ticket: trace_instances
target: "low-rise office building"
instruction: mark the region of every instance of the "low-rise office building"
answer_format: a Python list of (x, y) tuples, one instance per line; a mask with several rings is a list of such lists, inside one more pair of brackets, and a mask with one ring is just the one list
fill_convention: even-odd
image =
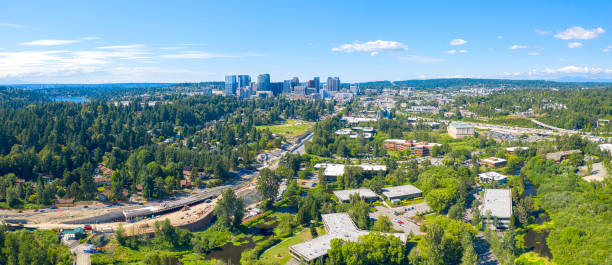
[(546, 160), (550, 159), (554, 160), (556, 162), (560, 162), (563, 160), (567, 159), (569, 156), (569, 155), (577, 153), (582, 153), (582, 151), (578, 150), (570, 150), (566, 151), (563, 151), (551, 153), (547, 153), (545, 156)]
[[(327, 179), (327, 181), (333, 182), (338, 177), (344, 175), (346, 165), (329, 163), (319, 163), (313, 166), (316, 169), (324, 169), (323, 174)], [(363, 164), (361, 165), (347, 165), (354, 167), (360, 167), (364, 173), (371, 175), (376, 174), (380, 172), (386, 173), (387, 169), (385, 165)]]
[(361, 199), (362, 197), (365, 201), (370, 202), (377, 200), (378, 198), (377, 194), (372, 191), (373, 190), (367, 189), (352, 189), (350, 190), (339, 190), (333, 191), (334, 195), (338, 198), (339, 201), (345, 203), (350, 201), (350, 197), (354, 194), (358, 194)]
[[(494, 226), (497, 228), (503, 228), (508, 227), (510, 223), (510, 219), (512, 215), (512, 202), (511, 191), (508, 189), (484, 189), (484, 195), (481, 202), (480, 210), (483, 220), (486, 224)], [(497, 219), (498, 223), (494, 224), (494, 219)], [(490, 220), (486, 220), (489, 215), (491, 218)]]
[(506, 147), (506, 152), (508, 152), (510, 154), (514, 154), (518, 151), (524, 151), (529, 150), (529, 147), (508, 147), (507, 149)]
[[(314, 260), (321, 258), (327, 255), (327, 252), (331, 247), (330, 241), (337, 238), (350, 241), (357, 241), (360, 236), (368, 234), (368, 231), (358, 229), (350, 217), (347, 213), (334, 213), (332, 214), (323, 214), (321, 215), (324, 226), (326, 230), (327, 234), (318, 237), (308, 241), (298, 244), (289, 247), (289, 251), (292, 257), (296, 259), (300, 263), (305, 263), (307, 264)], [(382, 233), (384, 234), (397, 236), (405, 243), (407, 239), (406, 234), (400, 233)]]
[(447, 128), (447, 131), (450, 136), (454, 138), (459, 138), (470, 137), (474, 136), (475, 131), (474, 126), (471, 125), (466, 123), (460, 122), (451, 122)]
[(410, 199), (422, 196), (422, 191), (414, 186), (412, 185), (404, 185), (400, 186), (388, 187), (382, 189), (382, 194), (388, 198), (390, 200), (397, 200)]
[(481, 159), (481, 164), (488, 165), (486, 166), (493, 167), (501, 167), (507, 164), (507, 160), (505, 159), (494, 157), (490, 157), (482, 160)]
[(435, 143), (429, 143), (424, 141), (422, 142), (418, 142), (413, 140), (395, 139), (387, 139), (383, 141), (383, 148), (388, 150), (399, 151), (404, 151), (409, 150), (412, 154), (420, 156), (425, 156), (430, 154), (434, 146), (441, 146), (441, 144)]
[(507, 176), (501, 174), (496, 172), (490, 171), (491, 172), (480, 173), (479, 176), (479, 182), (482, 183), (489, 183), (494, 181), (498, 183), (498, 184), (502, 184), (506, 183), (507, 179)]

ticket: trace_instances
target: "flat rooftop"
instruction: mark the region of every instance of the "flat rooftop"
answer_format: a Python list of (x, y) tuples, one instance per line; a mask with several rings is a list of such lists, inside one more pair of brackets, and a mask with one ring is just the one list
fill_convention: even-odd
[(481, 160), (481, 162), (488, 163), (496, 163), (507, 162), (507, 160), (505, 159), (494, 157), (491, 157)]
[[(324, 163), (318, 163), (314, 165), (314, 168), (318, 169), (320, 168), (324, 168), (324, 175), (338, 177), (343, 175), (345, 170), (346, 166), (342, 164)], [(347, 165), (350, 166), (361, 167), (363, 171), (386, 171), (387, 169), (385, 165), (365, 164), (361, 164), (363, 165)]]
[(469, 124), (462, 122), (451, 122), (450, 125), (451, 126), (455, 128), (473, 128), (475, 127), (470, 124)]
[(412, 185), (404, 185), (400, 186), (388, 187), (382, 189), (382, 193), (388, 198), (392, 198), (399, 197), (407, 196), (417, 194), (423, 192), (421, 190)]
[(352, 189), (350, 190), (341, 190), (333, 191), (334, 195), (340, 200), (342, 201), (346, 201), (350, 200), (350, 196), (353, 194), (357, 193), (362, 198), (367, 199), (376, 198), (377, 196), (372, 190), (368, 189)]
[(508, 189), (485, 189), (481, 207), (481, 216), (486, 217), (487, 211), (491, 210), (491, 217), (503, 218), (505, 219), (509, 218), (512, 214), (512, 204), (511, 191)]
[[(331, 240), (336, 238), (349, 241), (357, 241), (360, 236), (368, 234), (370, 231), (359, 230), (347, 213), (334, 213), (332, 214), (322, 214), (322, 220), (326, 228), (327, 234), (320, 236), (309, 241), (294, 245), (289, 247), (290, 251), (298, 255), (307, 261), (310, 261), (326, 255), (328, 250), (331, 249)], [(404, 242), (406, 242), (407, 238), (405, 234), (401, 233), (383, 233), (399, 237)]]
[(582, 151), (580, 150), (569, 150), (567, 151), (563, 151), (551, 153), (547, 153), (545, 156), (546, 159), (553, 159), (557, 161), (562, 160), (560, 159), (564, 156), (568, 156), (571, 154), (578, 153), (582, 153)]
[(493, 171), (489, 171), (491, 172), (480, 173), (479, 176), (480, 178), (491, 179), (497, 181), (499, 181), (507, 178), (507, 176), (501, 174)]

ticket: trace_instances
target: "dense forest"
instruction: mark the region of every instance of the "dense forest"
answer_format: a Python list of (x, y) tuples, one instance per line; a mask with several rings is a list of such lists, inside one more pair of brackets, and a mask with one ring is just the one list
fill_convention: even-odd
[[(232, 97), (210, 96), (198, 96), (184, 97), (176, 96), (155, 105), (134, 101), (126, 106), (100, 101), (76, 104), (72, 103), (43, 102), (24, 106), (10, 104), (0, 110), (4, 114), (0, 118), (0, 175), (4, 176), (0, 182), (0, 201), (5, 202), (4, 207), (22, 207), (28, 203), (49, 204), (57, 197), (73, 198), (84, 200), (91, 199), (96, 195), (93, 177), (97, 164), (103, 164), (115, 171), (112, 177), (111, 199), (125, 199), (124, 189), (130, 194), (140, 190), (146, 198), (166, 196), (176, 187), (185, 166), (219, 181), (226, 180), (233, 175), (230, 171), (249, 166), (259, 150), (275, 145), (279, 147), (283, 140), (274, 136), (268, 131), (256, 130), (255, 126), (275, 123), (287, 118), (300, 118), (312, 121), (329, 112), (333, 106), (319, 101), (292, 101), (284, 99), (268, 99), (241, 101)], [(20, 92), (13, 91), (12, 98), (20, 98)]]

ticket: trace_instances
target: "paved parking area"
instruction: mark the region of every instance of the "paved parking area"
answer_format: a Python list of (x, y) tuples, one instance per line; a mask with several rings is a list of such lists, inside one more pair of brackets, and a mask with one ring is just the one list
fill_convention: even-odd
[(409, 218), (416, 216), (418, 213), (431, 211), (429, 207), (424, 201), (423, 203), (413, 204), (413, 205), (390, 208), (379, 206), (376, 207), (377, 211), (370, 213), (370, 218), (377, 219), (382, 215), (389, 217), (393, 224), (394, 229), (402, 231), (406, 233), (410, 233), (411, 231), (414, 235), (425, 234), (420, 231), (420, 226)]

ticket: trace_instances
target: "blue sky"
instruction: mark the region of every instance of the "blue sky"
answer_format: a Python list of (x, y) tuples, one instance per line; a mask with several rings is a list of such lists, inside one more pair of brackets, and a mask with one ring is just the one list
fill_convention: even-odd
[(251, 74), (270, 73), (272, 79), (277, 81), (296, 76), (303, 80), (316, 76), (340, 76), (343, 82), (448, 77), (485, 77), (523, 79), (553, 79), (567, 76), (612, 79), (612, 1), (339, 1), (36, 1), (0, 2), (0, 83), (194, 82), (223, 79), (224, 74), (237, 73)]

